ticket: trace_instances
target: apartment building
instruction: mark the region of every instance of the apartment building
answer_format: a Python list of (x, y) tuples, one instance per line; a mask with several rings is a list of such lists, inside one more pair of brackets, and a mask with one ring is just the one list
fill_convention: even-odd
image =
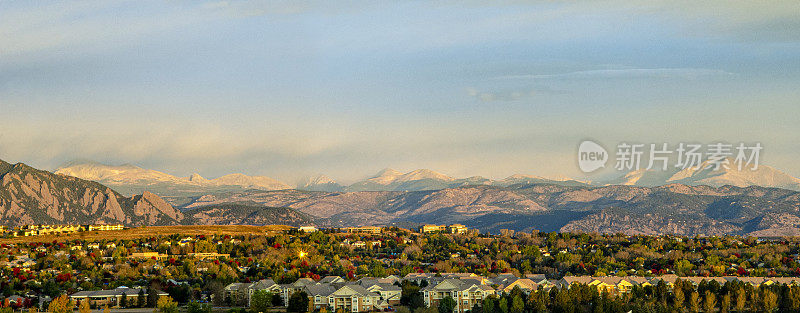
[(446, 279), (436, 284), (428, 286), (422, 289), (424, 302), (429, 307), (438, 307), (440, 300), (449, 297), (453, 298), (456, 302), (456, 306), (453, 312), (462, 313), (471, 310), (474, 305), (481, 306), (483, 298), (497, 293), (491, 286), (483, 284), (481, 280), (473, 279)]

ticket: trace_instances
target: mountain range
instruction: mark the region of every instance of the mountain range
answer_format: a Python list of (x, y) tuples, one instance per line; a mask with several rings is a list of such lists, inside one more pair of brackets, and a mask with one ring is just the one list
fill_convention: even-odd
[(552, 184), (566, 186), (594, 186), (625, 185), (649, 187), (668, 185), (675, 183), (693, 186), (705, 185), (719, 187), (728, 185), (742, 187), (752, 186), (773, 187), (800, 191), (800, 180), (769, 166), (761, 165), (755, 170), (737, 170), (730, 159), (730, 168), (722, 168), (715, 170), (706, 163), (701, 164), (698, 168), (670, 169), (666, 171), (641, 169), (628, 172), (615, 178), (590, 182), (567, 178), (549, 178), (517, 174), (498, 180), (477, 176), (462, 178), (455, 178), (427, 169), (419, 169), (404, 173), (396, 170), (387, 168), (370, 177), (349, 185), (344, 185), (325, 175), (311, 177), (293, 186), (265, 176), (250, 176), (242, 174), (231, 174), (212, 179), (206, 179), (196, 173), (187, 177), (178, 177), (155, 170), (145, 169), (131, 165), (111, 166), (93, 162), (75, 162), (56, 169), (55, 173), (73, 176), (102, 183), (126, 195), (131, 195), (149, 191), (164, 197), (190, 197), (223, 192), (242, 191), (250, 189), (265, 190), (281, 190), (296, 189), (310, 191), (345, 192), (366, 191), (411, 191), (438, 190), (463, 186), (490, 186), (507, 187), (519, 184)]
[(774, 187), (800, 191), (800, 179), (791, 176), (769, 166), (761, 165), (754, 170), (748, 169), (738, 170), (732, 159), (726, 159), (728, 168), (721, 167), (715, 170), (713, 164), (707, 161), (702, 163), (697, 167), (690, 167), (683, 169), (676, 168), (665, 171), (641, 169), (629, 172), (618, 178), (602, 182), (603, 185), (623, 185), (646, 186), (650, 187), (666, 185), (675, 183), (687, 185), (705, 185), (718, 187), (726, 185), (744, 187), (751, 186)]
[[(33, 168), (21, 163), (11, 164), (0, 161), (0, 223), (10, 226), (37, 223), (121, 223), (129, 226), (195, 224), (257, 225), (274, 224), (298, 225), (312, 223), (320, 226), (401, 225), (428, 223), (444, 224), (459, 223), (485, 231), (495, 232), (501, 229), (643, 234), (717, 235), (726, 234), (767, 236), (784, 235), (800, 235), (800, 192), (789, 189), (757, 186), (709, 185), (732, 181), (743, 184), (759, 182), (791, 186), (796, 180), (767, 166), (746, 175), (725, 170), (717, 171), (698, 170), (659, 175), (646, 171), (627, 173), (618, 185), (594, 185), (568, 180), (551, 180), (519, 175), (496, 181), (474, 178), (456, 179), (428, 170), (420, 170), (404, 173), (387, 169), (374, 176), (338, 191), (315, 191), (292, 189), (268, 190), (268, 186), (255, 184), (272, 180), (245, 178), (230, 180), (208, 180), (197, 177), (181, 178), (132, 166), (111, 167), (99, 165), (63, 168), (53, 173)], [(87, 175), (133, 189), (179, 184), (196, 187), (197, 196), (175, 195), (162, 197), (150, 191), (124, 196), (98, 182), (78, 178), (65, 173)], [(333, 179), (318, 177), (308, 181), (309, 185), (335, 185)], [(694, 186), (673, 181), (708, 183)]]
[(317, 218), (316, 223), (324, 226), (383, 225), (400, 224), (404, 225), (428, 223), (443, 224), (459, 223), (485, 231), (496, 232), (501, 229), (587, 232), (641, 234), (720, 235), (724, 234), (772, 236), (800, 234), (800, 192), (777, 188), (724, 186), (717, 187), (674, 184), (656, 187), (644, 187), (617, 185), (597, 187), (593, 186), (565, 186), (550, 184), (516, 185), (508, 187), (488, 186), (464, 186), (439, 190), (411, 191), (312, 192), (299, 190), (265, 191), (252, 190), (247, 192), (203, 196), (183, 205), (187, 210), (226, 204), (254, 204), (273, 207), (288, 207)]
[(164, 196), (171, 196), (192, 195), (219, 192), (252, 189), (271, 190), (292, 189), (289, 185), (274, 179), (263, 176), (250, 176), (238, 173), (226, 175), (213, 179), (207, 179), (196, 173), (186, 177), (178, 177), (158, 171), (127, 164), (118, 166), (112, 166), (90, 161), (88, 162), (72, 162), (55, 170), (54, 173), (64, 175), (72, 176), (87, 180), (99, 182), (127, 195), (136, 194), (148, 191)]
[[(310, 223), (313, 218), (288, 208), (273, 208), (261, 206), (232, 205), (210, 206), (193, 210), (179, 210), (155, 194), (145, 191), (140, 194), (126, 197), (108, 187), (96, 182), (86, 180), (63, 174), (58, 174), (33, 168), (22, 163), (12, 164), (0, 160), (0, 225), (15, 226), (33, 224), (123, 224), (127, 226), (198, 224), (241, 224), (256, 225), (279, 224), (295, 225)], [(145, 171), (146, 174), (164, 178), (164, 176), (154, 171)], [(114, 179), (123, 179), (122, 175)]]

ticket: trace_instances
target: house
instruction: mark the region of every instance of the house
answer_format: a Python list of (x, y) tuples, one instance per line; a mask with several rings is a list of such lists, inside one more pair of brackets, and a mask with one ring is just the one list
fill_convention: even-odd
[(240, 283), (232, 283), (224, 287), (224, 299), (232, 304), (242, 304), (249, 301), (248, 295), (250, 295), (248, 289), (250, 285), (249, 283)]
[[(130, 288), (123, 286), (121, 286), (114, 289), (107, 290), (87, 291), (80, 291), (69, 296), (75, 303), (77, 307), (84, 301), (89, 301), (90, 305), (96, 307), (107, 305), (110, 307), (118, 307), (123, 296), (124, 295), (128, 303), (137, 303), (140, 292), (143, 292), (145, 297), (148, 295), (148, 290), (141, 288)], [(167, 293), (159, 291), (154, 291), (160, 296), (167, 296)]]
[(468, 232), (468, 228), (464, 225), (460, 224), (453, 224), (448, 226), (448, 231), (453, 234), (465, 234)]
[(148, 258), (157, 259), (167, 259), (169, 255), (158, 253), (160, 252), (135, 252), (130, 254), (130, 258), (139, 259), (150, 259)]
[(247, 298), (248, 306), (250, 306), (251, 297), (255, 291), (264, 290), (273, 294), (281, 294), (283, 289), (280, 285), (275, 283), (272, 279), (262, 279), (252, 284), (247, 287)]
[(318, 282), (323, 283), (331, 284), (338, 283), (344, 283), (347, 281), (342, 278), (338, 276), (327, 276), (323, 278)]
[(318, 229), (314, 226), (300, 226), (298, 229), (303, 232), (309, 233), (318, 231)]
[(353, 227), (345, 228), (345, 231), (352, 233), (363, 233), (376, 234), (380, 234), (382, 230), (382, 228), (377, 226), (364, 226), (362, 227)]
[(460, 313), (470, 311), (474, 305), (481, 306), (484, 298), (490, 295), (496, 294), (495, 290), (490, 286), (482, 284), (480, 280), (472, 279), (445, 279), (437, 284), (428, 286), (422, 289), (424, 302), (427, 307), (438, 307), (440, 300), (449, 297), (453, 298), (456, 302), (456, 306), (453, 312)]
[(401, 287), (392, 284), (386, 283), (373, 283), (375, 284), (361, 285), (368, 291), (376, 293), (380, 295), (380, 300), (385, 301), (388, 306), (392, 306), (399, 305), (402, 291)]
[(332, 313), (341, 309), (347, 312), (367, 312), (379, 310), (380, 300), (380, 295), (377, 293), (368, 291), (363, 287), (359, 285), (345, 285), (328, 296), (328, 306)]
[(440, 232), (445, 230), (446, 226), (442, 225), (437, 225), (425, 224), (427, 225), (423, 225), (420, 229), (420, 232), (423, 233)]
[(119, 230), (123, 230), (124, 226), (121, 224), (114, 224), (110, 225), (104, 224), (97, 224), (93, 225), (85, 225), (84, 228), (89, 231), (106, 231)]
[(501, 285), (498, 289), (504, 293), (508, 294), (515, 288), (519, 288), (527, 295), (537, 290), (540, 285), (530, 279), (526, 278), (518, 279), (512, 282), (505, 285)]
[(303, 290), (304, 287), (308, 285), (314, 284), (316, 283), (313, 279), (309, 278), (300, 278), (293, 283), (286, 285), (282, 285), (281, 292), (281, 296), (283, 300), (284, 305), (288, 305), (288, 301), (290, 296), (295, 292)]
[(324, 307), (329, 307), (329, 296), (335, 292), (336, 288), (332, 285), (328, 283), (316, 283), (314, 284), (307, 285), (302, 289), (308, 295), (310, 303), (309, 308), (313, 310), (318, 310)]

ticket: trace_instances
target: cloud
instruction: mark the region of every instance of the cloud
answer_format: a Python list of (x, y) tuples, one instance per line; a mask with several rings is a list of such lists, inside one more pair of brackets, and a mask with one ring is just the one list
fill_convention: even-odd
[(472, 87), (465, 89), (468, 96), (473, 97), (483, 102), (506, 101), (514, 101), (523, 100), (542, 95), (564, 94), (565, 93), (543, 87), (529, 88), (523, 88), (511, 90), (487, 91), (482, 91)]
[(613, 69), (591, 70), (552, 74), (536, 74), (508, 75), (495, 77), (495, 79), (501, 79), (505, 80), (510, 79), (630, 79), (653, 78), (675, 78), (691, 80), (697, 79), (702, 77), (719, 76), (731, 76), (736, 74), (721, 70), (697, 68), (628, 68), (624, 69)]

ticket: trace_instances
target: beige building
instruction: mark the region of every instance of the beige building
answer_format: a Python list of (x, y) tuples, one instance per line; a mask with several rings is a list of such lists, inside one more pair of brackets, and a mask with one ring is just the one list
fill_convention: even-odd
[(424, 302), (429, 307), (438, 307), (440, 301), (447, 297), (453, 298), (456, 302), (456, 306), (453, 312), (460, 313), (469, 311), (476, 305), (481, 306), (484, 298), (490, 295), (496, 294), (496, 291), (490, 286), (483, 284), (480, 280), (474, 279), (445, 279), (437, 284), (426, 287), (422, 289)]
[(376, 234), (380, 234), (382, 230), (382, 228), (377, 226), (364, 226), (362, 227), (353, 227), (345, 228), (345, 231), (352, 233), (365, 233)]
[(451, 224), (453, 225), (449, 225), (448, 228), (449, 232), (453, 234), (465, 234), (468, 232), (468, 228), (464, 225), (460, 224)]
[(433, 225), (429, 224), (427, 225), (423, 225), (420, 230), (420, 232), (425, 233), (437, 232), (444, 231), (446, 228), (446, 226), (442, 225)]

